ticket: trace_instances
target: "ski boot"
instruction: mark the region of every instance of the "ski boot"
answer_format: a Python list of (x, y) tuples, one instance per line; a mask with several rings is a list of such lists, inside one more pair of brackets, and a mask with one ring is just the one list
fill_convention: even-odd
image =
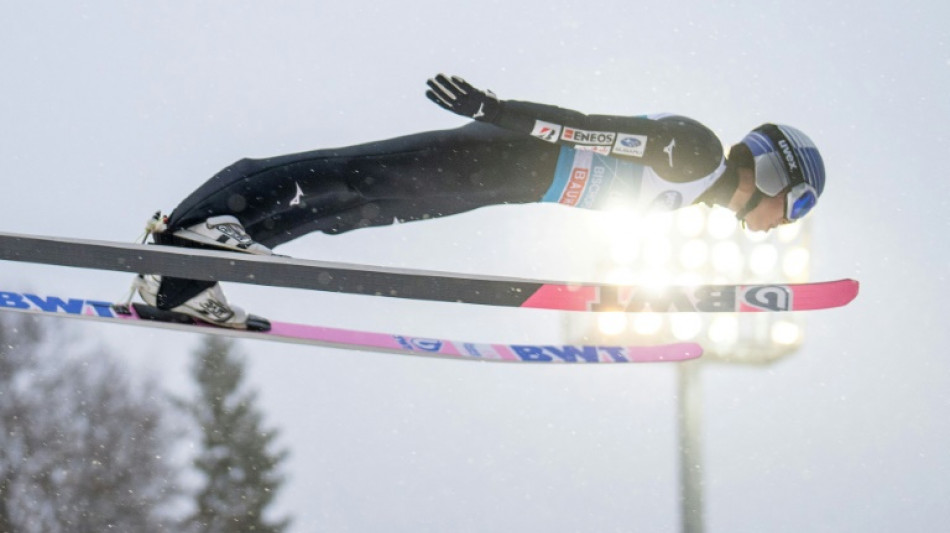
[[(161, 283), (161, 276), (140, 275), (133, 282), (132, 293), (138, 292), (148, 306), (133, 305), (142, 316), (144, 312), (152, 319), (187, 323), (194, 320), (222, 327), (266, 331), (270, 329), (270, 323), (264, 318), (246, 313), (242, 308), (229, 304), (218, 282), (170, 310), (160, 309), (157, 304)], [(248, 235), (236, 217), (229, 215), (212, 217), (203, 222), (172, 233), (167, 232), (167, 217), (158, 211), (146, 222), (146, 231), (143, 243), (151, 236), (154, 244), (188, 246), (187, 242), (196, 243), (196, 247), (210, 247), (260, 255), (273, 255), (270, 249), (256, 242)]]
[(187, 323), (199, 322), (221, 327), (259, 331), (270, 331), (270, 323), (267, 319), (248, 313), (241, 308), (229, 304), (221, 286), (217, 283), (180, 305), (171, 309), (165, 310), (158, 307), (157, 299), (162, 280), (159, 276), (139, 274), (134, 280), (133, 286), (147, 306), (133, 304), (140, 317), (172, 322)]
[(269, 248), (255, 241), (246, 233), (244, 228), (238, 219), (231, 215), (221, 215), (208, 218), (204, 222), (173, 232), (174, 236), (186, 240), (218, 248), (222, 248), (257, 255), (275, 255)]

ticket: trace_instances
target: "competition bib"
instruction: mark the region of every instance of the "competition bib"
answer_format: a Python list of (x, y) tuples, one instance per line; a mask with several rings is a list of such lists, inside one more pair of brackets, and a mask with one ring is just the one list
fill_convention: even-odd
[(660, 178), (650, 167), (627, 160), (612, 157), (590, 150), (582, 150), (562, 146), (551, 186), (543, 197), (541, 202), (558, 203), (574, 207), (602, 210), (617, 205), (631, 207), (645, 211), (659, 210), (663, 211), (672, 210), (692, 203), (722, 175), (724, 165), (708, 176), (688, 183), (673, 183)]

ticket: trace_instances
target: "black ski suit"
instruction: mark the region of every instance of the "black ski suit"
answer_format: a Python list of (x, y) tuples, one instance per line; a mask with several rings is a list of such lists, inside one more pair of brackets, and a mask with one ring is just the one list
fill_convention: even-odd
[[(592, 115), (531, 102), (501, 101), (501, 110), (491, 124), (477, 121), (456, 129), (428, 132), (343, 148), (318, 150), (263, 159), (243, 159), (222, 170), (186, 198), (169, 216), (167, 232), (156, 237), (160, 244), (190, 246), (194, 244), (170, 236), (174, 231), (199, 223), (214, 215), (230, 214), (239, 219), (250, 237), (271, 248), (311, 232), (341, 233), (358, 228), (447, 216), (490, 205), (539, 202), (551, 186), (565, 147), (574, 150), (590, 150), (648, 167), (673, 187), (709, 177), (723, 166), (722, 143), (710, 130), (694, 120), (679, 116), (635, 117)], [(177, 306), (210, 285), (205, 282), (164, 278), (158, 306), (168, 309)], [(620, 146), (624, 136), (643, 140), (642, 146), (634, 150)]]

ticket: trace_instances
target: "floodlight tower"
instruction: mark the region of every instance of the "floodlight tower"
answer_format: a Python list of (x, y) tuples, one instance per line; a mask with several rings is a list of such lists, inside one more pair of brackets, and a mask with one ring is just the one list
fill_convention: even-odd
[[(767, 234), (743, 231), (732, 213), (725, 209), (694, 206), (676, 212), (640, 217), (628, 213), (604, 216), (603, 227), (591, 229), (604, 237), (612, 248), (610, 256), (602, 265), (602, 279), (612, 283), (650, 285), (796, 283), (808, 281), (810, 261), (810, 219), (783, 226)], [(653, 344), (677, 341), (699, 342), (705, 350), (701, 360), (677, 364), (682, 532), (697, 533), (703, 530), (702, 475), (700, 428), (702, 410), (700, 368), (709, 363), (765, 365), (792, 354), (801, 346), (804, 336), (804, 318), (794, 313), (649, 313), (603, 313), (585, 320), (566, 318), (565, 333), (571, 342), (615, 344)]]

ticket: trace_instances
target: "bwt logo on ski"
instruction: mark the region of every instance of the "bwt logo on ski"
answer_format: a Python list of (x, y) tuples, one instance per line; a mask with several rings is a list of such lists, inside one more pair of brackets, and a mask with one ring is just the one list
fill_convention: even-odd
[(528, 362), (566, 362), (575, 363), (582, 362), (595, 363), (608, 359), (617, 362), (625, 362), (629, 361), (625, 348), (621, 347), (599, 346), (584, 346), (580, 347), (571, 345), (557, 346), (536, 346), (514, 345), (510, 348), (520, 360)]
[(595, 363), (607, 361), (620, 362), (630, 362), (626, 348), (620, 347), (580, 346), (568, 345), (559, 346), (547, 345), (543, 346), (531, 345), (513, 345), (503, 346), (480, 344), (466, 343), (462, 345), (464, 353), (468, 355), (496, 361), (511, 360), (511, 355), (518, 360), (526, 362), (546, 362)]
[(111, 307), (112, 303), (85, 300), (72, 298), (65, 300), (55, 296), (43, 297), (27, 293), (5, 292), (0, 291), (0, 307), (23, 310), (24, 311), (37, 310), (50, 313), (63, 313), (76, 315), (91, 314), (101, 317), (114, 317)]
[(746, 287), (724, 286), (674, 287), (661, 288), (604, 286), (600, 288), (598, 300), (590, 305), (591, 311), (664, 312), (674, 311), (685, 312), (735, 312), (743, 305), (756, 309), (771, 311), (789, 311), (792, 306), (792, 295), (787, 287), (779, 285), (761, 285)]

